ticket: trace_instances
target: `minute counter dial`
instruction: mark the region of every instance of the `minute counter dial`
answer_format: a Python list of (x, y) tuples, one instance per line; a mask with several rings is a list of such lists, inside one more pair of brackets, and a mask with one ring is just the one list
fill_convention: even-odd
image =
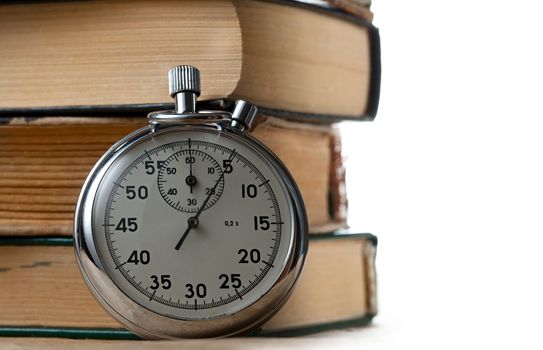
[(200, 143), (193, 144), (192, 142), (188, 141), (190, 148), (179, 151), (173, 154), (164, 161), (158, 173), (158, 186), (161, 196), (171, 207), (183, 212), (190, 213), (197, 213), (199, 209), (206, 210), (213, 206), (220, 197), (224, 188), (224, 178), (221, 176), (223, 171), (229, 171), (228, 166), (223, 170), (216, 160), (207, 153), (199, 149)]

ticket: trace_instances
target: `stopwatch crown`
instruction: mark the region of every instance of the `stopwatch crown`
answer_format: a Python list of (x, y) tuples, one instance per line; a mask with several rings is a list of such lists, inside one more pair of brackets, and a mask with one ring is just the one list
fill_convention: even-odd
[(199, 96), (201, 91), (200, 88), (200, 72), (196, 67), (188, 65), (182, 65), (171, 68), (168, 75), (169, 79), (169, 90), (170, 96), (174, 97), (177, 93), (182, 92), (192, 92)]
[(174, 97), (176, 101), (176, 111), (179, 113), (195, 113), (196, 109), (196, 99), (200, 94), (200, 74), (198, 68), (188, 65), (180, 65), (182, 66), (177, 66), (171, 69), (168, 74), (169, 80), (169, 90), (170, 96)]

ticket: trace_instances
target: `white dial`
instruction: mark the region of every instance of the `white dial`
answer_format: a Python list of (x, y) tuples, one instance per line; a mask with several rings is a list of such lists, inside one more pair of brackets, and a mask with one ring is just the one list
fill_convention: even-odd
[(243, 310), (264, 296), (278, 280), (287, 264), (294, 240), (293, 207), (282, 178), (269, 161), (247, 144), (218, 130), (191, 128), (173, 129), (172, 131), (149, 135), (127, 150), (106, 168), (97, 189), (92, 212), (92, 221), (96, 251), (109, 277), (126, 296), (147, 309), (165, 316), (187, 320), (217, 318)]

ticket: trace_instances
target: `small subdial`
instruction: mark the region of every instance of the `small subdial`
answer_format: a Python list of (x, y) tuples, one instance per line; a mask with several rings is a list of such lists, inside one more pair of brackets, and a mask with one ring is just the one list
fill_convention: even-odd
[(199, 150), (186, 149), (175, 153), (165, 160), (158, 173), (158, 187), (161, 195), (166, 202), (172, 207), (182, 212), (193, 213), (197, 212), (204, 203), (207, 197), (211, 196), (202, 210), (206, 210), (214, 205), (220, 197), (224, 188), (224, 178), (221, 178), (222, 170), (216, 160), (208, 154)]

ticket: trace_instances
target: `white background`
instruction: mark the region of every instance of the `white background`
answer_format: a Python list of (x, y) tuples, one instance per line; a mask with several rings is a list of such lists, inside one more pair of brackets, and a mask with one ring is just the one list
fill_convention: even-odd
[(350, 205), (350, 224), (356, 230), (373, 233), (379, 236), (378, 254), (380, 313), (373, 327), (355, 335), (360, 349), (391, 348), (543, 348), (543, 3), (539, 1), (397, 1), (375, 0), (372, 8), (381, 34), (383, 75), (379, 113), (374, 123), (351, 123), (343, 125)]

